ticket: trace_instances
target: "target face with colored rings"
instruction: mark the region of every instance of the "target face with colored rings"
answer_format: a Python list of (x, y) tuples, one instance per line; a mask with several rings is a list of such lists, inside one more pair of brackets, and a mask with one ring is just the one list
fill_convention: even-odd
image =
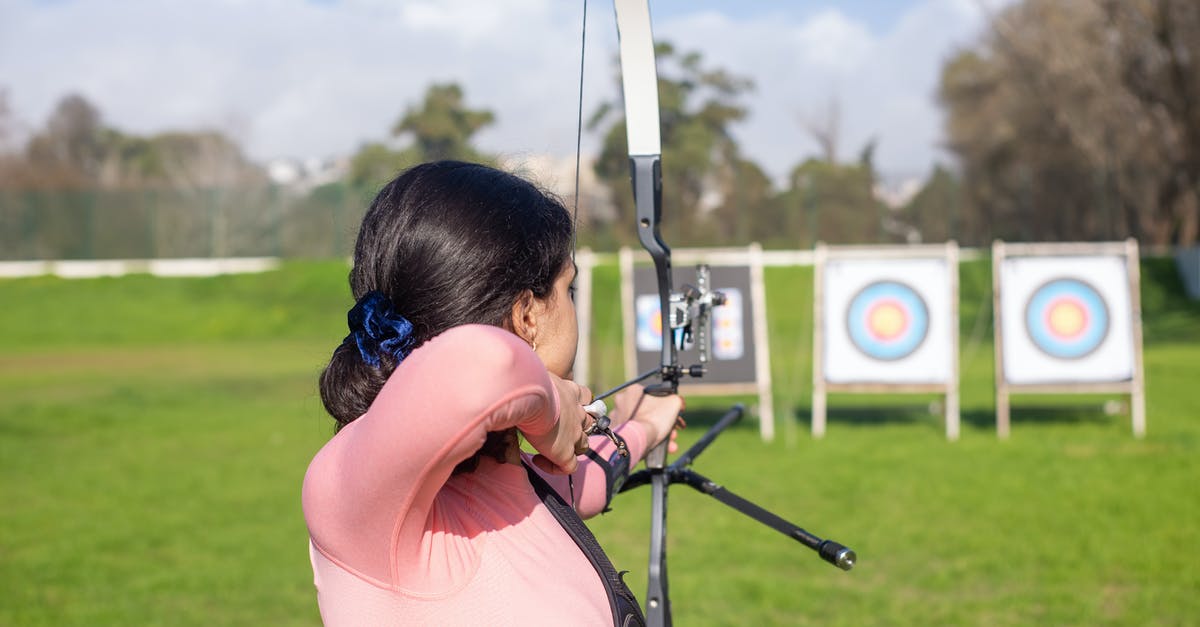
[(851, 300), (847, 312), (847, 328), (851, 341), (862, 353), (876, 360), (892, 361), (904, 358), (913, 353), (925, 340), (929, 326), (929, 316), (927, 304), (914, 289), (900, 282), (888, 280), (871, 283), (858, 292)]
[(1051, 357), (1062, 359), (1081, 359), (1094, 351), (1104, 342), (1109, 330), (1109, 312), (1103, 298), (1094, 287), (1078, 279), (1061, 278), (1048, 281), (1035, 290), (1027, 303), (1025, 313), (1025, 325), (1030, 339), (1037, 348)]

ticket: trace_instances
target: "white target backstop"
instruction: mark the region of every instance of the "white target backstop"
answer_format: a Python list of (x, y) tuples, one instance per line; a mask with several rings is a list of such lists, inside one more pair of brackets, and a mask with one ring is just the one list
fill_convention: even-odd
[(958, 364), (958, 248), (955, 242), (936, 245), (869, 247), (844, 246), (834, 247), (818, 244), (815, 252), (812, 434), (822, 438), (826, 427), (828, 393), (934, 393), (944, 395), (945, 427), (947, 439), (954, 440), (959, 437)]
[(1145, 433), (1145, 408), (1137, 240), (1130, 239), (1124, 242), (1031, 244), (994, 243), (993, 248), (993, 271), (995, 322), (995, 372), (997, 431), (1002, 439), (1010, 434), (1010, 396), (1015, 393), (1051, 394), (1092, 393), (1129, 394), (1132, 431), (1140, 438)]

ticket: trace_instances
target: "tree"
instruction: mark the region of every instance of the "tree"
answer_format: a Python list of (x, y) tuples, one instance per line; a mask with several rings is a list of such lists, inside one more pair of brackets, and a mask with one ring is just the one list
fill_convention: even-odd
[(459, 84), (432, 84), (428, 89), (420, 108), (409, 107), (392, 128), (392, 136), (399, 137), (410, 134), (422, 160), (434, 160), (455, 159), (471, 161), (481, 161), (490, 160), (473, 148), (470, 143), (471, 139), (477, 132), (495, 121), (494, 113), (485, 109), (474, 110), (465, 107), (463, 92)]
[(880, 241), (884, 235), (882, 222), (884, 206), (875, 196), (874, 187), (876, 175), (870, 160), (873, 142), (863, 149), (863, 158), (856, 163), (842, 164), (816, 158), (810, 158), (794, 168), (789, 178), (792, 218), (786, 222), (788, 232), (796, 240), (811, 244), (818, 240), (834, 244), (871, 243)]
[(996, 237), (1011, 239), (1109, 239), (1131, 235), (1151, 244), (1195, 242), (1200, 204), (1200, 7), (1190, 0), (1099, 0), (1095, 2), (1058, 2), (1051, 0), (1026, 0), (991, 17), (992, 27), (978, 45), (955, 56), (943, 68), (939, 97), (947, 112), (946, 135), (962, 166), (965, 199), (977, 214), (975, 244)]
[[(197, 131), (193, 132), (169, 132), (150, 137), (145, 144), (141, 173), (150, 179), (159, 178), (175, 189), (195, 189), (213, 187), (224, 187), (263, 182), (265, 177), (261, 169), (249, 161), (238, 144), (220, 131)], [(125, 178), (131, 178), (135, 162), (127, 151), (120, 160), (128, 173)], [(141, 148), (143, 141), (134, 139), (132, 145)]]
[(8, 155), (10, 151), (10, 142), (12, 142), (18, 131), (18, 123), (9, 103), (9, 92), (7, 88), (0, 88), (0, 155)]
[[(1134, 144), (1123, 146), (1122, 152), (1131, 157), (1153, 159), (1162, 168), (1154, 175), (1140, 176), (1136, 166), (1122, 159), (1110, 169), (1118, 194), (1134, 196), (1138, 185), (1149, 184), (1155, 196), (1156, 229), (1152, 241), (1165, 244), (1173, 236), (1177, 244), (1187, 245), (1195, 242), (1200, 228), (1200, 5), (1190, 0), (1106, 0), (1102, 3), (1108, 35), (1114, 39), (1120, 80), (1132, 103), (1128, 108), (1145, 115), (1146, 123)], [(1092, 146), (1102, 146), (1115, 130), (1110, 125), (1102, 138), (1092, 137)], [(1105, 151), (1094, 148), (1093, 155), (1101, 155)]]
[(754, 241), (762, 243), (775, 239), (779, 235), (778, 226), (780, 222), (773, 203), (774, 191), (770, 178), (756, 162), (738, 157), (729, 166), (729, 174), (723, 179), (727, 182), (721, 201), (712, 211), (712, 219), (706, 222), (712, 233), (707, 239), (714, 243), (743, 244)]
[(802, 120), (803, 125), (820, 148), (822, 159), (833, 164), (837, 162), (841, 125), (841, 109), (840, 102), (835, 98), (830, 98), (824, 112), (818, 115), (809, 116)]
[(937, 165), (922, 187), (909, 201), (900, 214), (906, 223), (916, 229), (921, 241), (934, 242), (972, 238), (970, 224), (965, 224), (961, 212), (961, 182), (952, 171)]
[(9, 103), (9, 93), (7, 88), (0, 88), (0, 190), (21, 186), (29, 177), (29, 170), (25, 158), (14, 147), (20, 128), (19, 123)]
[(350, 159), (348, 178), (352, 185), (366, 187), (375, 187), (395, 176), (401, 170), (421, 162), (419, 155), (412, 149), (396, 150), (383, 143), (371, 142), (362, 145)]
[(99, 110), (79, 94), (70, 94), (60, 100), (47, 121), (45, 128), (30, 139), (26, 147), (26, 158), (30, 168), (41, 172), (44, 177), (65, 184), (77, 185), (95, 177), (98, 173), (104, 158), (103, 128)]
[(260, 168), (250, 162), (236, 141), (218, 130), (172, 131), (148, 137), (127, 134), (104, 124), (99, 110), (82, 96), (71, 94), (61, 99), (44, 126), (27, 141), (20, 165), (10, 169), (21, 174), (13, 185), (40, 188), (86, 187), (111, 188), (150, 186), (184, 190), (265, 182), (265, 176)]
[[(758, 167), (742, 158), (739, 147), (731, 132), (732, 125), (746, 116), (746, 111), (736, 100), (753, 86), (748, 79), (731, 74), (724, 70), (705, 67), (700, 53), (678, 53), (671, 44), (660, 42), (655, 47), (660, 70), (658, 80), (661, 134), (663, 150), (663, 199), (666, 236), (670, 241), (685, 244), (708, 242), (715, 237), (728, 237), (746, 228), (737, 226), (754, 208), (736, 202), (739, 185), (746, 183), (754, 188), (742, 187), (743, 198), (766, 197), (766, 178)], [(635, 209), (629, 190), (628, 155), (624, 119), (615, 113), (624, 109), (614, 102), (606, 102), (590, 118), (588, 129), (592, 132), (606, 125), (601, 153), (594, 166), (598, 179), (612, 191), (618, 224), (631, 224)], [(626, 243), (634, 241), (633, 230), (626, 230), (617, 239)]]
[(349, 178), (353, 184), (374, 186), (394, 176), (397, 171), (421, 162), (448, 159), (488, 163), (494, 162), (494, 158), (473, 148), (471, 141), (476, 133), (495, 121), (495, 115), (488, 109), (470, 109), (465, 105), (463, 89), (455, 83), (429, 85), (420, 106), (408, 106), (391, 130), (392, 137), (408, 143), (402, 148), (393, 148), (384, 143), (374, 142), (364, 144), (352, 158)]

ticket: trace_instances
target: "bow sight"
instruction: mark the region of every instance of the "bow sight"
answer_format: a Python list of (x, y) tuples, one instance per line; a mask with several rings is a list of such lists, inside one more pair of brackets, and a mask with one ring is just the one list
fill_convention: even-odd
[[(710, 318), (712, 308), (726, 303), (725, 294), (710, 289), (710, 270), (708, 265), (702, 264), (697, 266), (697, 285), (684, 284), (682, 291), (669, 293), (668, 311), (665, 317), (671, 340), (675, 343), (676, 352), (688, 349), (695, 348), (700, 363), (684, 367), (677, 364), (668, 364), (659, 372), (665, 380), (676, 382), (683, 376), (698, 378), (706, 373), (709, 356), (711, 323)], [(674, 393), (675, 389), (663, 388), (662, 393)], [(652, 394), (657, 391), (651, 386), (647, 391)]]
[(670, 300), (671, 309), (669, 313), (671, 329), (682, 329), (677, 338), (677, 349), (682, 350), (695, 346), (701, 364), (689, 367), (687, 375), (694, 377), (704, 376), (710, 345), (708, 336), (711, 328), (711, 311), (713, 307), (724, 305), (727, 299), (722, 292), (710, 290), (710, 267), (706, 264), (697, 265), (697, 286), (685, 285), (682, 292), (672, 294)]
[[(710, 277), (709, 266), (702, 264), (697, 266), (697, 286), (685, 284), (682, 292), (669, 292), (667, 300), (667, 315), (663, 317), (668, 332), (663, 335), (663, 345), (670, 348), (668, 361), (594, 397), (599, 402), (630, 386), (657, 376), (663, 379), (661, 383), (646, 386), (646, 393), (654, 395), (666, 395), (675, 393), (679, 379), (685, 376), (696, 378), (702, 377), (706, 372), (710, 346), (709, 333), (711, 326), (710, 318), (712, 308), (727, 303), (724, 293), (709, 289)], [(676, 363), (677, 351), (695, 347), (700, 363), (683, 368)]]

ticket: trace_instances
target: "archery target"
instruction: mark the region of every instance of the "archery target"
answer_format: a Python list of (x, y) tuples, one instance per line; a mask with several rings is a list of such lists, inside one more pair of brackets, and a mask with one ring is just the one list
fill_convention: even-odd
[(1128, 275), (1124, 256), (1092, 257), (1013, 257), (1004, 259), (1000, 274), (1002, 356), (1005, 380), (1014, 383), (1092, 382), (1130, 380), (1133, 373), (1132, 315)]
[(870, 358), (887, 361), (901, 359), (912, 354), (926, 338), (929, 324), (928, 308), (920, 295), (912, 287), (897, 281), (885, 280), (874, 282), (865, 287), (852, 298), (847, 309), (845, 326), (854, 345), (862, 353)]
[(825, 343), (823, 362), (825, 380), (834, 383), (940, 383), (950, 380), (953, 361), (951, 328), (953, 297), (948, 265), (945, 259), (917, 259), (882, 260), (860, 259), (831, 259), (823, 267), (824, 294), (822, 306)]
[(1062, 359), (1080, 359), (1097, 349), (1107, 336), (1109, 315), (1104, 300), (1094, 287), (1080, 280), (1072, 278), (1059, 278), (1047, 282), (1035, 289), (1026, 306), (1025, 317), (1025, 329), (1033, 345), (1047, 355)]

